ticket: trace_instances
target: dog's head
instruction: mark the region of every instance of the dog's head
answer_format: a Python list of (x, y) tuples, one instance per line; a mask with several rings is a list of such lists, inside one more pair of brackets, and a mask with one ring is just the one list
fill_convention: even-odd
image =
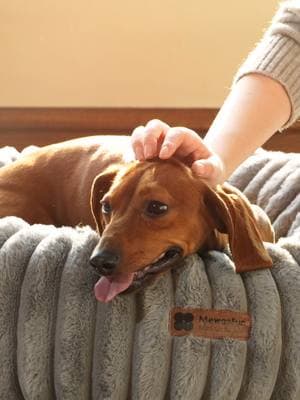
[(241, 271), (256, 265), (263, 267), (270, 266), (270, 259), (265, 250), (249, 203), (239, 192), (228, 187), (220, 187), (214, 190), (192, 173), (191, 169), (174, 159), (166, 161), (135, 162), (125, 166), (113, 166), (96, 177), (93, 183), (91, 197), (91, 209), (101, 238), (92, 255), (90, 261), (102, 277), (95, 286), (95, 293), (98, 300), (109, 301), (122, 292), (127, 292), (143, 286), (156, 275), (179, 264), (184, 257), (201, 249), (222, 249), (228, 234), (228, 239), (237, 270)]

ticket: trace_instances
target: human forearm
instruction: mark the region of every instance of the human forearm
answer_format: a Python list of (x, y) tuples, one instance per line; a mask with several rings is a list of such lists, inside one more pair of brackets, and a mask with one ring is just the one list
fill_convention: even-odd
[(282, 85), (270, 78), (257, 74), (250, 74), (243, 77), (235, 84), (205, 138), (204, 141), (210, 148), (214, 152), (219, 155), (224, 164), (225, 169), (223, 178), (227, 179), (238, 166), (242, 162), (287, 122), (291, 113), (291, 106), (288, 95)]

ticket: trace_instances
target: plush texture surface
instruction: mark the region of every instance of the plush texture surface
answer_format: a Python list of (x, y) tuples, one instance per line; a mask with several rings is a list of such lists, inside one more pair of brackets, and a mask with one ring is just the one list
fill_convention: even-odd
[[(213, 251), (201, 256), (195, 255), (189, 257), (183, 267), (172, 273), (166, 273), (145, 290), (138, 293), (118, 297), (109, 304), (96, 303), (92, 289), (96, 279), (89, 267), (88, 259), (97, 241), (96, 233), (89, 228), (58, 228), (40, 225), (32, 226), (15, 217), (0, 218), (0, 399), (17, 400), (78, 399), (82, 400), (95, 399), (111, 400), (128, 399), (143, 400), (172, 399), (232, 400), (266, 399), (299, 400), (300, 394), (300, 155), (259, 151), (242, 165), (231, 178), (231, 183), (242, 189), (249, 198), (267, 211), (272, 220), (278, 240), (277, 244), (267, 246), (274, 263), (274, 269), (236, 275), (229, 254)], [(251, 338), (247, 341), (229, 339), (217, 340), (187, 337), (170, 337), (168, 329), (169, 311), (174, 305), (250, 312), (252, 320)], [(11, 149), (12, 158), (5, 151), (5, 162), (0, 151), (0, 163), (5, 164), (20, 156)]]

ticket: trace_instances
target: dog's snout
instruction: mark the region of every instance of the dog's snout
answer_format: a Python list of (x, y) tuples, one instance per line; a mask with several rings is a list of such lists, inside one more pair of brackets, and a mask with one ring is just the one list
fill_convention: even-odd
[(90, 263), (100, 274), (105, 275), (110, 275), (114, 273), (119, 263), (120, 259), (120, 255), (116, 252), (108, 250), (103, 250), (95, 249), (90, 258)]

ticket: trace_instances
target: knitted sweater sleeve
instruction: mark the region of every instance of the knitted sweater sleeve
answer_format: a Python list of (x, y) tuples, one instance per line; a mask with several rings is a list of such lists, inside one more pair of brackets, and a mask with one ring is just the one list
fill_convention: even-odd
[(292, 109), (290, 118), (282, 129), (286, 128), (292, 124), (300, 115), (300, 0), (291, 0), (283, 2), (280, 6), (264, 36), (253, 51), (249, 55), (236, 74), (235, 81), (250, 73), (260, 73), (270, 77), (278, 81), (285, 89), (290, 99)]

